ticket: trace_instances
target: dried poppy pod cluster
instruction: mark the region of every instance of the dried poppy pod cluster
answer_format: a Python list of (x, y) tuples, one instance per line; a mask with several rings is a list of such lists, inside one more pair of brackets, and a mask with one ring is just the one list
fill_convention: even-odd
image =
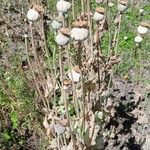
[(62, 46), (66, 45), (69, 41), (70, 37), (69, 29), (67, 28), (62, 28), (58, 31), (58, 35), (57, 33), (55, 40), (56, 41), (58, 45)]
[(122, 12), (126, 10), (128, 6), (128, 0), (119, 0), (118, 3), (117, 7), (118, 11)]
[(96, 21), (100, 21), (104, 19), (105, 15), (104, 16), (105, 10), (103, 7), (99, 7), (97, 8), (96, 9), (96, 10), (93, 16), (93, 19)]
[(88, 36), (88, 32), (89, 34), (87, 23), (88, 25), (87, 21), (82, 20), (78, 20), (78, 21), (73, 22), (73, 27), (70, 32), (69, 29), (63, 28), (61, 28), (58, 32), (57, 37), (56, 35), (55, 41), (56, 41), (58, 45), (62, 46), (66, 45), (69, 41), (69, 37), (71, 36), (71, 38), (77, 41), (81, 41), (85, 40)]
[(134, 41), (137, 43), (141, 43), (143, 39), (142, 37), (147, 33), (150, 27), (150, 22), (142, 21), (144, 22), (141, 22), (139, 26), (137, 28), (138, 35), (135, 37)]
[(88, 36), (89, 32), (88, 29), (88, 25), (87, 21), (81, 20), (73, 22), (73, 26), (74, 26), (71, 31), (71, 38), (77, 41), (81, 41), (85, 40)]

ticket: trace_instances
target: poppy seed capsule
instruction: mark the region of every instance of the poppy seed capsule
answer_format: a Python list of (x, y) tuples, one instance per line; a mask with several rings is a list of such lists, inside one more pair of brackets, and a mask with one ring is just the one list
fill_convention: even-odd
[(108, 4), (109, 7), (113, 7), (114, 5), (114, 3), (110, 2)]
[(141, 43), (143, 39), (140, 35), (137, 35), (134, 40), (136, 43)]
[(99, 4), (103, 2), (103, 0), (96, 0), (96, 3)]
[(104, 19), (104, 15), (105, 9), (101, 7), (98, 7), (96, 10), (96, 11), (93, 16), (93, 19), (96, 21), (102, 21), (100, 20)]
[(69, 33), (68, 29), (62, 28), (61, 28), (59, 32), (56, 36), (55, 41), (56, 41), (58, 45), (62, 46), (66, 45), (69, 41), (70, 37), (69, 39)]
[(61, 28), (62, 24), (63, 23), (56, 21), (58, 20), (53, 20), (51, 24), (52, 28), (55, 30), (57, 30)]
[(126, 10), (127, 9), (128, 1), (129, 0), (120, 0), (117, 6), (118, 11), (122, 12)]
[(141, 15), (144, 11), (144, 9), (139, 9), (139, 13), (141, 13)]
[(73, 28), (71, 31), (71, 38), (75, 39), (76, 41), (80, 41), (85, 40), (88, 36), (88, 29), (84, 28)]
[(30, 21), (34, 21), (38, 19), (39, 17), (39, 13), (33, 8), (31, 9), (29, 9), (27, 13), (27, 17)]
[(74, 82), (79, 82), (81, 74), (75, 71), (75, 69), (71, 69), (68, 73), (69, 79)]
[(146, 34), (148, 30), (148, 28), (142, 26), (138, 26), (137, 30), (139, 34)]
[(56, 5), (58, 13), (59, 12), (63, 12), (64, 13), (68, 11), (68, 10), (71, 6), (70, 2), (68, 2), (64, 0), (59, 0)]
[(73, 23), (74, 27), (71, 31), (71, 38), (77, 41), (81, 41), (85, 40), (88, 36), (89, 32), (87, 28), (87, 22), (85, 21), (79, 20), (81, 21), (77, 21)]
[(142, 35), (147, 33), (148, 31), (149, 26), (150, 28), (150, 24), (147, 22), (142, 22), (141, 21), (140, 26), (138, 26), (137, 30), (139, 34), (143, 34)]

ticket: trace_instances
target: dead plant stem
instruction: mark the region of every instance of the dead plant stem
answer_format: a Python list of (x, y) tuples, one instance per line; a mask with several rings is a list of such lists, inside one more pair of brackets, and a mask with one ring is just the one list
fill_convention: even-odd
[(41, 92), (37, 81), (33, 70), (32, 66), (30, 62), (28, 48), (27, 43), (27, 39), (25, 36), (25, 45), (26, 49), (27, 59), (29, 66), (30, 69), (35, 83), (36, 87), (42, 101), (45, 108), (48, 109), (48, 108), (46, 104), (45, 100)]

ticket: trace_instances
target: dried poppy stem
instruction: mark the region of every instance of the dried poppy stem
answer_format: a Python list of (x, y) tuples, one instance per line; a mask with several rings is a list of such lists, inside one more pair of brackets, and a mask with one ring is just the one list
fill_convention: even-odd
[[(39, 75), (39, 80), (41, 81), (45, 78), (43, 72), (39, 61), (38, 58), (36, 50), (34, 43), (33, 32), (32, 26), (32, 22), (28, 23), (30, 24), (31, 38), (32, 47), (34, 54), (35, 61), (36, 65), (35, 63), (36, 67), (36, 69), (39, 70), (40, 74)], [(48, 108), (50, 108), (48, 99), (46, 97), (46, 100)], [(43, 84), (42, 87), (45, 92), (45, 88)]]
[(73, 5), (75, 5), (75, 1), (73, 0), (72, 1), (72, 17), (74, 21), (75, 17), (75, 9), (74, 11), (75, 6)]
[[(76, 96), (76, 90), (74, 82), (72, 82), (73, 94), (73, 99), (74, 105), (77, 115), (77, 117), (80, 117), (78, 106), (78, 104)], [(69, 70), (73, 69), (72, 68), (72, 64), (70, 54), (69, 55), (70, 44), (67, 45), (69, 46), (65, 49), (67, 50), (68, 62)], [(70, 74), (71, 72), (71, 77), (73, 80), (73, 75), (71, 70)]]
[(112, 39), (112, 33), (111, 32), (112, 28), (111, 24), (112, 22), (111, 18), (112, 18), (111, 12), (111, 8), (109, 6), (108, 16), (109, 26), (108, 30), (109, 34), (109, 42), (108, 47), (107, 60), (107, 64), (108, 62), (109, 56), (111, 53)]
[(88, 19), (89, 33), (90, 43), (91, 57), (93, 62), (94, 56), (93, 46), (93, 42), (92, 29), (92, 21), (90, 15), (91, 10), (90, 5), (90, 0), (87, 0), (87, 7)]
[[(56, 67), (56, 62), (55, 64), (56, 56), (56, 47), (53, 47), (53, 64), (54, 74), (54, 78), (53, 76), (54, 80), (54, 87), (56, 88), (57, 83), (57, 79), (55, 78), (57, 78)], [(54, 108), (56, 104), (56, 91), (55, 88), (53, 93), (54, 95)]]
[(96, 44), (97, 48), (97, 57), (98, 71), (98, 79), (99, 91), (100, 89), (100, 81), (101, 83), (100, 79), (101, 81), (100, 76), (100, 69), (99, 58), (100, 56), (99, 51), (100, 51), (102, 55), (102, 52), (100, 48), (99, 49), (100, 45), (100, 43), (99, 39), (100, 41), (99, 36), (99, 29), (98, 31), (99, 26), (99, 22), (97, 22), (96, 33), (96, 42), (97, 46)]
[(42, 26), (42, 32), (43, 36), (44, 44), (45, 49), (48, 61), (49, 68), (53, 76), (54, 76), (54, 75), (51, 64), (49, 56), (49, 52), (47, 46), (46, 37), (44, 28), (44, 24), (43, 15), (42, 16), (42, 24), (41, 22)]
[(108, 6), (109, 0), (106, 1), (106, 2)]
[[(44, 19), (43, 19), (43, 14), (42, 14), (42, 19), (41, 20), (42, 20), (41, 25), (42, 25), (42, 34), (43, 34), (44, 46), (45, 47), (45, 51), (46, 51), (46, 56), (48, 60), (48, 64), (51, 74), (54, 80), (56, 81), (56, 78), (55, 78), (56, 76), (54, 75), (54, 72), (53, 72), (52, 66), (51, 66), (51, 61), (50, 62), (49, 51), (47, 47), (47, 42), (46, 42), (46, 35), (45, 35), (45, 30), (44, 30)], [(53, 83), (53, 87), (55, 87), (56, 82), (55, 83)], [(49, 106), (49, 102), (47, 98), (47, 102)], [(54, 94), (54, 100), (56, 96), (55, 96), (55, 94)], [(48, 90), (49, 91), (49, 89)], [(55, 91), (55, 90), (54, 91)], [(54, 92), (55, 93), (55, 92)]]
[(84, 11), (84, 0), (81, 0), (81, 9), (83, 13)]
[(117, 34), (117, 36), (115, 48), (115, 56), (117, 56), (118, 46), (119, 41), (119, 37), (121, 25), (122, 14), (120, 14), (120, 16), (118, 28), (117, 31), (118, 29)]
[(131, 11), (133, 9), (134, 1), (135, 0), (130, 0), (131, 2)]
[(27, 44), (27, 39), (25, 36), (25, 45), (26, 49), (27, 59), (29, 66), (30, 69), (35, 83), (37, 90), (40, 96), (44, 106), (48, 111), (48, 108), (46, 104), (45, 100), (41, 92), (38, 84), (33, 70), (32, 66), (30, 62), (28, 49)]
[(139, 46), (139, 80), (140, 84), (142, 80), (142, 58), (140, 44)]
[(75, 146), (75, 142), (72, 130), (70, 117), (68, 109), (67, 98), (67, 93), (64, 91), (63, 86), (64, 88), (63, 81), (63, 74), (62, 59), (62, 50), (63, 49), (59, 48), (59, 59), (60, 73), (61, 88), (61, 92), (64, 104), (66, 112), (67, 119), (69, 123), (69, 127), (71, 138), (73, 142), (74, 147)]
[[(32, 26), (32, 22), (30, 22), (31, 39), (32, 47), (32, 48), (34, 52), (34, 56), (36, 64), (34, 65), (36, 65), (36, 69), (39, 70), (40, 73), (39, 78), (41, 82), (44, 78), (45, 78), (42, 70), (43, 70), (41, 67), (40, 62), (39, 62), (36, 50), (34, 43), (33, 32)], [(48, 99), (46, 97), (46, 100), (48, 108), (50, 108)], [(43, 84), (42, 87), (45, 92), (45, 88)], [(46, 44), (45, 42), (44, 45)]]
[(83, 105), (81, 110), (84, 112), (82, 112), (83, 114), (83, 130), (81, 131), (84, 131), (85, 119), (85, 108), (86, 110), (85, 104), (84, 91), (83, 77), (82, 64), (81, 52), (82, 48), (82, 42), (80, 41), (78, 41), (78, 61), (81, 74), (81, 92), (82, 90), (81, 94), (82, 92), (81, 98)]
[(44, 79), (44, 76), (42, 71), (41, 66), (39, 62), (36, 50), (34, 43), (33, 32), (32, 23), (30, 20), (29, 27), (30, 25), (31, 39), (32, 47), (34, 54), (34, 56), (36, 64), (34, 65), (36, 65), (36, 69), (39, 70), (40, 73), (43, 79)]

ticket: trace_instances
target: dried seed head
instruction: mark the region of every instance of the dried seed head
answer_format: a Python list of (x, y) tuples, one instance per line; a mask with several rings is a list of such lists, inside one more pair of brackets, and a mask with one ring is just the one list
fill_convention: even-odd
[(33, 5), (32, 5), (35, 10), (39, 12), (39, 13), (44, 12), (44, 8), (40, 5), (33, 3)]
[(57, 11), (59, 12), (63, 12), (64, 13), (68, 11), (68, 10), (71, 6), (70, 2), (68, 2), (64, 0), (59, 0), (57, 3), (56, 8), (57, 6)]
[(105, 17), (104, 14), (99, 13), (96, 11), (93, 16), (93, 19), (96, 21), (102, 21), (104, 18)]
[(99, 4), (103, 2), (103, 0), (96, 0), (96, 3)]
[(141, 15), (144, 11), (144, 9), (139, 9), (139, 13), (141, 13)]
[(143, 39), (140, 35), (137, 35), (134, 40), (136, 43), (141, 43)]
[(140, 26), (142, 25), (138, 26), (137, 30), (139, 34), (143, 35), (147, 33), (148, 32), (148, 28), (144, 26)]
[(97, 7), (96, 10), (98, 13), (104, 14), (105, 10), (103, 7)]
[(27, 18), (31, 21), (36, 21), (39, 17), (40, 16), (38, 12), (39, 11), (37, 11), (33, 8), (31, 9), (29, 9), (27, 13)]
[(73, 69), (76, 71), (74, 72), (80, 73), (81, 71), (78, 65), (76, 65)]
[(88, 24), (88, 22), (83, 20), (81, 20), (73, 22), (73, 26), (76, 27), (83, 28), (87, 28)]
[(60, 15), (54, 18), (54, 19), (58, 21), (59, 22), (63, 22), (64, 18), (63, 15)]
[(56, 35), (55, 40), (56, 41), (58, 45), (62, 46), (66, 45), (69, 41), (69, 37), (60, 32)]
[(127, 8), (127, 6), (122, 4), (118, 3), (117, 7), (118, 11), (122, 12), (126, 10)]
[(80, 17), (78, 17), (82, 20), (87, 21), (88, 20), (88, 16), (92, 16), (93, 15), (92, 12), (82, 12)]
[(62, 23), (57, 21), (57, 20), (54, 19), (51, 24), (52, 28), (55, 30), (57, 30), (61, 28), (62, 24)]
[(116, 56), (112, 56), (111, 55), (110, 60), (117, 60), (117, 57)]
[(148, 21), (143, 21), (139, 24), (142, 26), (148, 28), (150, 28), (150, 22)]
[(128, 0), (119, 0), (118, 2), (123, 5), (127, 6), (128, 4)]
[(72, 81), (70, 80), (64, 80), (63, 83), (66, 87), (67, 86), (71, 85)]
[(60, 31), (62, 34), (69, 37), (70, 35), (70, 30), (67, 28), (61, 28)]
[(77, 72), (73, 69), (71, 69), (70, 71), (69, 69), (68, 75), (70, 80), (72, 80), (74, 82), (79, 82), (81, 74)]
[(108, 4), (109, 7), (113, 7), (114, 5), (114, 3), (110, 2)]
[(71, 38), (77, 41), (81, 41), (85, 40), (88, 36), (89, 32), (87, 28), (82, 28), (84, 27), (80, 28), (82, 27), (74, 27), (71, 31)]

